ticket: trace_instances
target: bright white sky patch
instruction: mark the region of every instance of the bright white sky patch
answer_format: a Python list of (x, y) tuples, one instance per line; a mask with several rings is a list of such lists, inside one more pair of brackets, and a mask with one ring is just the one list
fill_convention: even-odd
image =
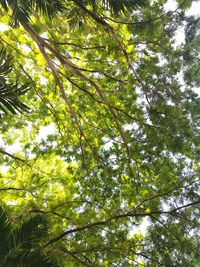
[(199, 16), (200, 14), (200, 1), (198, 0), (193, 2), (191, 7), (186, 13), (187, 16), (192, 16), (190, 15)]
[(2, 174), (6, 174), (10, 168), (10, 166), (1, 165), (0, 168), (0, 173)]
[(32, 51), (31, 48), (24, 44), (22, 44), (21, 47), (23, 51), (24, 52), (28, 53)]
[(47, 85), (48, 81), (49, 80), (41, 75), (38, 75), (40, 79), (40, 83), (43, 85)]
[(147, 231), (147, 227), (150, 226), (150, 220), (149, 222), (148, 217), (144, 217), (142, 220), (142, 223), (138, 226), (140, 227), (136, 226), (131, 227), (131, 228), (129, 232), (130, 237), (132, 237), (133, 236), (139, 232), (143, 235), (145, 235)]
[(3, 23), (0, 23), (0, 32), (4, 32), (4, 31), (8, 30), (8, 26)]
[(48, 135), (54, 134), (56, 131), (56, 129), (54, 123), (51, 123), (47, 126), (41, 126), (39, 132), (39, 133), (36, 139), (38, 141), (36, 142), (40, 142), (43, 138), (44, 140), (46, 139)]
[[(194, 15), (192, 16), (196, 16), (200, 15), (200, 1), (198, 0), (194, 0), (190, 8), (186, 11), (186, 15), (189, 16)], [(174, 0), (168, 0), (166, 4), (165, 5), (165, 10), (168, 11), (172, 11), (176, 10), (176, 9), (178, 6), (177, 2)]]
[(166, 4), (164, 6), (166, 11), (174, 11), (177, 7), (177, 2), (173, 0), (168, 0)]

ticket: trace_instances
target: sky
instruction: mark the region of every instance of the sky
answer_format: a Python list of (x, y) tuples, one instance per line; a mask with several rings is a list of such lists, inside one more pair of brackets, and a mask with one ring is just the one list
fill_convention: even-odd
[[(200, 0), (198, 0), (193, 2), (191, 7), (187, 12), (186, 10), (186, 15), (189, 16), (193, 15), (196, 16), (200, 16)], [(177, 32), (176, 37), (176, 44), (178, 45), (184, 42), (184, 28), (180, 28)], [(177, 2), (174, 0), (168, 0), (167, 5), (166, 3), (165, 7), (167, 11), (173, 10), (171, 11), (176, 10), (177, 6)]]
[[(200, 0), (193, 0), (192, 6), (191, 7), (186, 13), (186, 15), (190, 16), (191, 15), (196, 15), (196, 16), (200, 15)], [(174, 0), (168, 0), (168, 1), (165, 5), (165, 7), (167, 11), (170, 10), (175, 10), (177, 7), (177, 2)]]

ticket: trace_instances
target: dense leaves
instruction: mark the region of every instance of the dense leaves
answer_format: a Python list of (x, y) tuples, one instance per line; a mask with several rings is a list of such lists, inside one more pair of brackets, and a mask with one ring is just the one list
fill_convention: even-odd
[(13, 267), (34, 267), (38, 266), (45, 267), (55, 267), (58, 265), (52, 261), (50, 257), (46, 255), (41, 253), (40, 247), (45, 240), (48, 236), (48, 223), (46, 219), (40, 215), (34, 216), (23, 222), (20, 226), (12, 224), (8, 219), (6, 214), (2, 207), (0, 209), (0, 226), (1, 230), (0, 251), (0, 256), (1, 258), (0, 263), (2, 267), (6, 266)]
[(12, 75), (12, 66), (11, 62), (12, 58), (6, 54), (6, 50), (2, 47), (0, 51), (0, 117), (2, 113), (6, 114), (8, 113), (8, 111), (12, 113), (12, 114), (16, 114), (18, 112), (23, 112), (23, 111), (27, 112), (29, 108), (19, 100), (20, 95), (24, 94), (30, 89), (31, 83), (24, 83), (24, 84), (20, 86), (17, 82), (17, 80), (13, 81), (14, 82), (9, 82), (9, 75)]
[[(192, 1), (178, 2), (175, 10), (165, 11), (165, 1), (73, 1), (6, 1), (2, 2), (1, 23), (4, 27), (0, 38), (2, 43), (13, 57), (12, 71), (7, 71), (12, 82), (17, 80), (21, 86), (30, 80), (34, 86), (22, 97), (23, 103), (31, 108), (31, 112), (14, 116), (8, 115), (3, 118), (0, 125), (2, 142), (0, 161), (2, 165), (0, 184), (1, 201), (9, 206), (9, 215), (19, 222), (32, 214), (47, 215), (51, 234), (42, 240), (34, 239), (30, 246), (35, 250), (38, 243), (42, 255), (52, 254), (62, 267), (89, 266), (198, 266), (199, 250), (199, 109), (200, 100), (193, 87), (198, 85), (199, 76), (197, 71), (198, 59), (198, 18), (188, 18), (184, 11), (191, 6)], [(185, 28), (185, 42), (179, 45), (176, 42), (177, 30)]]
[(188, 83), (190, 84), (199, 86), (199, 67), (198, 69), (199, 61), (199, 50), (200, 40), (198, 32), (199, 28), (200, 22), (199, 18), (191, 17), (187, 20), (186, 30), (185, 28), (186, 36), (186, 43), (184, 51), (184, 55), (183, 58), (186, 63), (186, 68), (185, 77)]
[(21, 0), (17, 1), (7, 0), (2, 0), (1, 3), (2, 7), (7, 11), (8, 11), (10, 7), (12, 10), (12, 16), (14, 20), (15, 23), (29, 20), (31, 15), (35, 12), (40, 12), (46, 16), (50, 18), (56, 13), (63, 10), (64, 6), (63, 5), (63, 1), (61, 0)]

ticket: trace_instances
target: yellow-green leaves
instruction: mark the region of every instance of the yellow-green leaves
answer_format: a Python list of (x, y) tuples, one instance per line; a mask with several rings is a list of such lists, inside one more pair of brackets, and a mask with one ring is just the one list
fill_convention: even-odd
[[(190, 24), (186, 27), (187, 43), (185, 47), (174, 46), (174, 32), (187, 22), (179, 11), (166, 13), (163, 5), (165, 1), (154, 1), (135, 11), (115, 14), (111, 10), (111, 0), (106, 8), (105, 1), (77, 1), (66, 1), (65, 11), (50, 20), (41, 15), (36, 3), (32, 6), (29, 24), (24, 22), (16, 28), (10, 27), (10, 13), (5, 13), (0, 19), (0, 25), (3, 25), (0, 41), (13, 57), (13, 68), (8, 74), (7, 80), (20, 86), (30, 80), (33, 85), (30, 91), (19, 97), (22, 102), (31, 107), (29, 113), (5, 116), (0, 122), (0, 162), (3, 166), (0, 178), (0, 195), (2, 203), (9, 206), (9, 216), (17, 221), (37, 213), (48, 218), (50, 236), (46, 244), (39, 249), (57, 257), (62, 267), (105, 266), (119, 266), (123, 267), (136, 266), (154, 267), (161, 266), (194, 266), (194, 258), (199, 258), (198, 244), (199, 212), (199, 166), (199, 99), (192, 91), (192, 84), (197, 84), (198, 72), (195, 72), (198, 61), (198, 50), (193, 44), (197, 41), (198, 21), (192, 19), (188, 20)], [(134, 0), (135, 7), (139, 7), (139, 2)]]

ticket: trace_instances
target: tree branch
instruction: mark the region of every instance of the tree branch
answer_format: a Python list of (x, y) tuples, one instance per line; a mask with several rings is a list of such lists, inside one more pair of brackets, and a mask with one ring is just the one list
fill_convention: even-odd
[(86, 230), (91, 229), (94, 227), (107, 224), (115, 220), (121, 219), (129, 217), (143, 217), (155, 215), (160, 215), (167, 214), (173, 216), (178, 211), (183, 209), (188, 208), (192, 206), (200, 204), (200, 200), (197, 200), (199, 201), (189, 203), (185, 205), (181, 206), (178, 207), (170, 210), (164, 211), (161, 210), (148, 212), (140, 213), (134, 213), (130, 212), (113, 216), (105, 220), (101, 221), (94, 222), (90, 224), (87, 224), (87, 225), (75, 228), (65, 231), (56, 237), (48, 241), (43, 247), (44, 248), (49, 247), (47, 246), (51, 245), (60, 240), (66, 236), (70, 234)]
[(21, 162), (30, 168), (32, 168), (32, 166), (28, 163), (27, 162), (25, 159), (19, 157), (14, 155), (7, 152), (2, 148), (0, 148), (0, 153), (5, 155), (13, 159)]

